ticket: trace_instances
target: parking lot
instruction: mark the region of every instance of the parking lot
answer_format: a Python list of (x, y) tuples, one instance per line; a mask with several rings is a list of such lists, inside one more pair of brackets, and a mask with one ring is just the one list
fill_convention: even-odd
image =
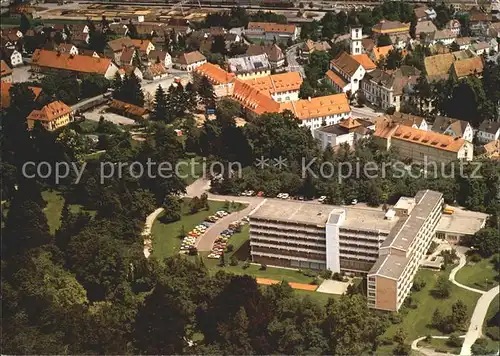
[(99, 122), (101, 115), (106, 119), (104, 120), (110, 121), (118, 125), (132, 125), (136, 122), (132, 119), (118, 115), (114, 113), (106, 112), (105, 111), (106, 106), (101, 106), (89, 111), (88, 111), (83, 114), (86, 119)]
[(12, 75), (13, 79), (13, 83), (16, 83), (30, 81), (35, 79), (31, 77), (30, 66), (21, 66), (19, 67), (15, 67), (14, 66)]

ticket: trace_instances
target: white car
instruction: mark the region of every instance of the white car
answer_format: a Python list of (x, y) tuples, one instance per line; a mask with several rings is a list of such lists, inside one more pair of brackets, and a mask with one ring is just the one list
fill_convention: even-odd
[(249, 190), (248, 192), (248, 196), (253, 196), (255, 193), (255, 191), (253, 190)]
[(284, 193), (279, 193), (277, 196), (277, 198), (281, 199), (282, 198)]
[(289, 198), (289, 194), (287, 193), (283, 193), (281, 198), (284, 199), (288, 199)]
[(324, 196), (320, 196), (320, 199), (319, 197), (318, 202), (323, 203), (326, 199), (328, 197)]
[(357, 199), (353, 199), (351, 203), (351, 205), (355, 205), (359, 202), (358, 201)]

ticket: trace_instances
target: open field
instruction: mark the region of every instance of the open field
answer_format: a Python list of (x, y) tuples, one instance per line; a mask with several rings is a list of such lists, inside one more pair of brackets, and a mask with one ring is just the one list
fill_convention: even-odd
[(473, 262), (468, 259), (467, 265), (464, 266), (461, 270), (457, 272), (456, 279), (458, 282), (471, 287), (483, 290), (488, 290), (499, 284), (498, 283), (498, 273), (494, 270), (494, 266), (491, 262), (493, 258), (487, 258), (477, 262)]

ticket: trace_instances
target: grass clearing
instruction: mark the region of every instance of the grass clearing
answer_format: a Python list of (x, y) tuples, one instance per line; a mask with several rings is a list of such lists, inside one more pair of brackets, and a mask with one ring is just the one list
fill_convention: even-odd
[[(468, 291), (453, 284), (449, 298), (443, 299), (436, 299), (429, 293), (434, 287), (439, 276), (444, 276), (448, 277), (450, 272), (453, 267), (449, 266), (446, 270), (437, 272), (425, 269), (420, 269), (416, 275), (426, 281), (426, 286), (420, 291), (411, 293), (413, 299), (418, 301), (418, 307), (415, 309), (408, 308), (407, 314), (403, 316), (403, 321), (399, 324), (391, 325), (387, 330), (383, 336), (391, 339), (399, 328), (403, 328), (406, 332), (408, 336), (406, 341), (409, 342), (419, 337), (429, 335), (442, 335), (444, 334), (430, 326), (433, 314), (436, 309), (440, 309), (443, 314), (450, 314), (452, 304), (461, 299), (468, 308), (468, 318), (470, 319), (480, 294)], [(390, 346), (390, 351), (395, 346)]]
[(160, 219), (163, 213), (155, 220), (152, 227), (153, 247), (153, 255), (161, 260), (165, 258), (173, 255), (179, 252), (181, 243), (181, 239), (178, 237), (179, 233), (182, 228), (187, 232), (204, 221), (205, 218), (220, 210), (238, 211), (243, 209), (246, 206), (242, 204), (237, 204), (228, 210), (225, 202), (213, 201), (209, 201), (209, 210), (202, 210), (194, 214), (188, 214), (189, 210), (189, 203), (190, 199), (183, 199), (183, 202), (181, 206), (181, 219), (175, 222), (166, 224), (161, 222)]
[(492, 262), (491, 264), (492, 257), (488, 258), (482, 259), (478, 262), (473, 262), (468, 259), (467, 263), (461, 270), (457, 272), (456, 279), (458, 282), (471, 287), (483, 290), (488, 290), (499, 284), (498, 283), (498, 273), (494, 269)]
[[(47, 218), (47, 220), (51, 234), (54, 234), (56, 230), (60, 227), (61, 223), (60, 219), (65, 200), (61, 193), (57, 191), (53, 190), (47, 190), (42, 192), (43, 199), (47, 202), (47, 206), (43, 210)], [(71, 213), (77, 213), (81, 211), (89, 214), (93, 217), (97, 212), (93, 210), (86, 210), (82, 205), (76, 204), (70, 204), (69, 206)]]
[(47, 220), (51, 234), (54, 234), (56, 230), (60, 227), (61, 222), (60, 221), (61, 214), (64, 203), (64, 199), (59, 192), (52, 190), (47, 191), (43, 191), (42, 194), (43, 199), (47, 202), (46, 206), (43, 210), (47, 218)]
[(197, 178), (202, 176), (203, 172), (202, 161), (203, 163), (203, 157), (196, 156), (190, 157), (183, 159), (179, 161), (179, 176), (183, 178), (187, 185), (192, 184)]

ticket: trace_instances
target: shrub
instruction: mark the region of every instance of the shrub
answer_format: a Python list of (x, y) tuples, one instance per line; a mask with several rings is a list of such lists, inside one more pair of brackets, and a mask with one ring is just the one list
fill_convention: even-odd
[(234, 248), (235, 247), (231, 244), (228, 244), (226, 247), (226, 251), (228, 252), (232, 252)]
[(233, 255), (232, 257), (231, 255), (230, 261), (230, 265), (232, 266), (236, 266), (238, 265), (238, 261), (236, 257)]
[(495, 341), (500, 341), (500, 328), (496, 326), (491, 326), (493, 327), (487, 327), (485, 330), (485, 334), (490, 338)]
[(475, 253), (471, 255), (469, 259), (472, 262), (476, 263), (481, 261), (481, 256), (479, 254)]
[(447, 342), (447, 344), (448, 344), (453, 347), (459, 347), (462, 345), (462, 341), (457, 333), (452, 333), (454, 334), (451, 334)]
[(323, 269), (320, 273), (320, 277), (324, 279), (330, 279), (332, 276), (332, 271), (328, 269), (324, 270)]
[(313, 285), (319, 285), (320, 283), (320, 279), (317, 277), (315, 277), (311, 283)]
[(426, 285), (426, 281), (423, 279), (419, 277), (415, 278), (413, 283), (412, 290), (417, 292), (422, 290)]
[(389, 318), (392, 324), (400, 324), (402, 321), (403, 320), (402, 315), (396, 312), (394, 312), (390, 314)]
[(260, 270), (264, 271), (267, 270), (267, 265), (265, 264), (261, 264), (260, 269)]
[(301, 270), (303, 269), (299, 270), (299, 272), (305, 276), (310, 277), (316, 277), (317, 275), (318, 274), (313, 271), (309, 269), (305, 269)]
[(427, 335), (424, 340), (426, 341), (424, 342), (430, 343), (432, 341), (432, 337), (431, 335)]
[(341, 275), (339, 274), (341, 273), (336, 272), (334, 274), (333, 272), (332, 278), (333, 280), (342, 281), (343, 279)]
[(198, 251), (196, 247), (191, 247), (189, 250), (188, 254), (191, 256), (196, 256), (198, 255)]
[(245, 261), (243, 265), (243, 269), (246, 269), (250, 267), (250, 263), (247, 259), (247, 261)]

